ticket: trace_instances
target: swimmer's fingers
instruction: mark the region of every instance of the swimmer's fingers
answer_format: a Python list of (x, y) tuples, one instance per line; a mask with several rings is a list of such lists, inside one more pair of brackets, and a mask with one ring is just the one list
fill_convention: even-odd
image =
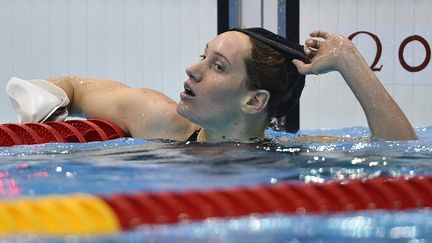
[(291, 61), (296, 67), (299, 73), (304, 75), (309, 74), (315, 73), (312, 70), (312, 64), (306, 64), (300, 60), (295, 59)]
[(294, 59), (292, 62), (296, 67), (299, 73), (305, 75), (309, 74), (313, 74), (317, 75), (322, 74), (329, 72), (333, 70), (324, 60), (324, 62), (318, 61), (313, 61), (312, 59), (312, 62), (308, 64), (305, 63), (300, 60)]
[(325, 39), (329, 38), (332, 34), (333, 33), (321, 30), (316, 30), (310, 33), (311, 38), (312, 37), (320, 37)]
[(323, 42), (315, 39), (310, 38), (305, 41), (305, 47), (309, 48), (318, 49), (321, 47), (322, 43)]
[(312, 59), (317, 55), (318, 51), (310, 48), (306, 48), (305, 47), (304, 52), (309, 58), (310, 59)]

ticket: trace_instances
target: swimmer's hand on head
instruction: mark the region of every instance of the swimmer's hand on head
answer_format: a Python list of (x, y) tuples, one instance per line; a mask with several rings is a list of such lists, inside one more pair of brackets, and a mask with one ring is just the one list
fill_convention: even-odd
[(299, 72), (303, 74), (321, 74), (333, 71), (337, 71), (341, 74), (359, 102), (365, 113), (369, 127), (372, 133), (372, 138), (387, 140), (416, 140), (417, 136), (414, 131), (410, 123), (402, 111), (385, 89), (376, 76), (352, 42), (347, 38), (343, 36), (320, 30), (317, 30), (310, 33), (311, 38), (305, 40), (305, 53), (312, 60), (308, 65), (299, 60), (293, 60), (293, 64), (297, 67)]
[(353, 44), (350, 40), (343, 36), (319, 30), (309, 33), (312, 38), (308, 38), (305, 42), (304, 49), (305, 54), (311, 59), (311, 63), (306, 64), (299, 60), (293, 60), (293, 62), (297, 67), (299, 72), (303, 74), (322, 74), (333, 71), (338, 71), (344, 67), (342, 67), (344, 60), (342, 59), (357, 52), (358, 52)]

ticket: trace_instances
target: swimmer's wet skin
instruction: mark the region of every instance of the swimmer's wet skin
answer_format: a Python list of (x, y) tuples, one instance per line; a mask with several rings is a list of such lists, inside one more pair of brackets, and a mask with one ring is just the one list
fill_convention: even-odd
[[(166, 96), (154, 90), (129, 87), (123, 84), (109, 80), (74, 77), (59, 77), (48, 80), (62, 89), (70, 101), (69, 111), (83, 113), (86, 118), (100, 118), (113, 122), (128, 134), (134, 137), (149, 139), (168, 139), (185, 142), (195, 131), (199, 130), (197, 141), (242, 141), (247, 142), (255, 138), (263, 138), (265, 129), (269, 126), (270, 118), (282, 116), (297, 103), (304, 85), (304, 74), (320, 74), (332, 71), (339, 71), (364, 110), (373, 139), (394, 140), (413, 140), (418, 138), (407, 118), (379, 81), (354, 45), (346, 37), (323, 31), (315, 31), (310, 34), (311, 38), (306, 40), (303, 55), (299, 44), (289, 42), (281, 37), (260, 28), (237, 29), (223, 33), (207, 43), (202, 60), (186, 69), (188, 79), (184, 85), (184, 90), (180, 95), (181, 101), (177, 104)], [(321, 140), (318, 136), (312, 139)]]

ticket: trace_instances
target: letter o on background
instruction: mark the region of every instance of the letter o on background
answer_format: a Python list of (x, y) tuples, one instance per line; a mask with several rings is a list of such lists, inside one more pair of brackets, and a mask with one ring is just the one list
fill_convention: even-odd
[[(430, 61), (431, 57), (431, 50), (430, 46), (426, 40), (422, 37), (417, 35), (413, 35), (403, 40), (400, 46), (398, 54), (399, 60), (404, 69), (405, 69), (410, 72), (418, 72), (426, 68)], [(421, 43), (425, 49), (426, 55), (424, 60), (420, 65), (416, 66), (411, 66), (405, 62), (404, 56), (404, 52), (406, 45), (413, 41), (417, 41)]]

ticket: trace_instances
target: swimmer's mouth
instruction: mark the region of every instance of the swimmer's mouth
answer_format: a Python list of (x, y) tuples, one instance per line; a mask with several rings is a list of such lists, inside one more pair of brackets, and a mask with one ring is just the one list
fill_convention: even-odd
[(185, 93), (190, 96), (195, 97), (195, 94), (189, 86), (190, 85), (185, 84), (184, 87)]

